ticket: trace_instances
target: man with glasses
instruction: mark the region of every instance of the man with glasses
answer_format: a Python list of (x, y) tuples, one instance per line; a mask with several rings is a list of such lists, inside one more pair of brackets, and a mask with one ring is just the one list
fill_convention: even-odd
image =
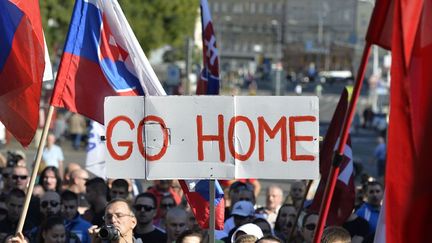
[(25, 191), (27, 190), (27, 186), (29, 181), (29, 173), (27, 168), (22, 166), (15, 166), (12, 170), (11, 178), (12, 180), (12, 187), (15, 188)]
[(134, 237), (139, 238), (144, 242), (166, 242), (167, 240), (166, 234), (156, 227), (154, 226), (153, 221), (156, 215), (157, 210), (156, 205), (156, 199), (153, 194), (149, 193), (142, 193), (136, 196), (133, 207), (134, 207), (137, 223), (137, 224), (134, 230)]
[[(107, 204), (105, 211), (104, 220), (104, 224), (113, 226), (118, 232), (118, 239), (110, 241), (108, 242), (126, 242), (130, 243), (132, 242), (136, 243), (143, 242), (139, 239), (134, 238), (133, 230), (137, 224), (137, 220), (132, 209), (126, 200), (122, 199), (114, 199)], [(99, 237), (100, 227), (96, 225), (94, 225), (89, 228), (89, 233), (92, 239), (93, 243), (105, 242)]]
[[(42, 218), (42, 224), (49, 218), (55, 216), (60, 216), (61, 205), (60, 204), (60, 196), (57, 192), (53, 191), (48, 191), (43, 194), (43, 195), (40, 200), (40, 211)], [(39, 236), (42, 232), (42, 230), (41, 225), (35, 227), (30, 231), (29, 236), (31, 242), (37, 242)]]
[(81, 243), (90, 243), (91, 241), (90, 237), (87, 230), (91, 227), (90, 223), (82, 218), (78, 211), (78, 196), (73, 191), (65, 190), (61, 195), (61, 211), (63, 216), (65, 220), (65, 229), (70, 232), (72, 232), (80, 238)]
[[(27, 187), (30, 179), (29, 174), (27, 167), (21, 166), (15, 166), (12, 170), (10, 177), (12, 181), (12, 188), (21, 190), (25, 192), (27, 191)], [(32, 195), (27, 213), (26, 221), (30, 221), (29, 225), (36, 225), (40, 224), (40, 216), (39, 198), (36, 197)]]
[(317, 225), (319, 219), (317, 214), (309, 213), (311, 214), (306, 214), (303, 219), (302, 227), (301, 231), (304, 241), (304, 243), (311, 243), (313, 239), (315, 229)]

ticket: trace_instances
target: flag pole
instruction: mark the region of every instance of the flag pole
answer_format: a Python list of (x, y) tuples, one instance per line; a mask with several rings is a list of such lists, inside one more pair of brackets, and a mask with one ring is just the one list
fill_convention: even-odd
[(210, 243), (214, 243), (215, 241), (215, 198), (215, 181), (214, 179), (210, 179), (209, 181), (210, 185), (209, 192), (210, 190), (210, 208), (209, 227), (209, 237), (210, 237), (209, 241)]
[(315, 230), (313, 242), (318, 243), (320, 242), (323, 231), (328, 214), (330, 206), (334, 191), (335, 186), (339, 172), (344, 152), (346, 142), (347, 142), (349, 131), (354, 114), (355, 109), (360, 93), (363, 82), (366, 67), (370, 53), (371, 44), (368, 40), (365, 45), (365, 46), (356, 79), (356, 81), (351, 98), (349, 102), (347, 114), (344, 121), (342, 130), (340, 140), (337, 151), (334, 156), (331, 168), (324, 193), (323, 201), (321, 204), (319, 215), (318, 224)]
[(29, 184), (27, 191), (25, 200), (22, 211), (16, 231), (16, 234), (22, 232), (26, 217), (30, 202), (34, 187), (34, 186), (39, 168), (42, 157), (43, 149), (44, 149), (46, 140), (52, 117), (54, 110), (54, 106), (50, 105), (49, 108), (46, 120), (44, 126), (41, 138), (39, 144), (36, 156), (36, 161), (35, 161)]
[(308, 181), (304, 196), (303, 197), (300, 205), (301, 205), (297, 210), (296, 216), (293, 227), (292, 227), (289, 235), (288, 236), (288, 243), (292, 241), (294, 239), (293, 236), (294, 233), (297, 227), (297, 223), (299, 219), (301, 212), (303, 208), (304, 203), (306, 199), (310, 189), (313, 182), (313, 180), (308, 180)]

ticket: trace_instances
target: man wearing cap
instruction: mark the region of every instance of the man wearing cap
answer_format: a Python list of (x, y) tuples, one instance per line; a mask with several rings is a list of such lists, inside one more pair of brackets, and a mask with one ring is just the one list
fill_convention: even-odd
[(228, 235), (228, 239), (231, 239), (231, 236), (237, 228), (245, 224), (250, 223), (254, 220), (255, 216), (255, 210), (253, 205), (252, 202), (248, 201), (237, 201), (232, 208), (231, 217), (225, 221), (224, 230)]
[(262, 238), (263, 237), (263, 233), (261, 229), (256, 225), (252, 223), (248, 223), (239, 227), (232, 235), (231, 239), (231, 243), (237, 242), (236, 241), (236, 239), (243, 235), (249, 235), (253, 236), (258, 240)]

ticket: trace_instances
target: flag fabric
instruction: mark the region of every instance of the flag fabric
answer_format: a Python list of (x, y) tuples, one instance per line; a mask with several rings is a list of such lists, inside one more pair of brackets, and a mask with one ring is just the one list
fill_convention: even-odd
[(37, 127), (39, 114), (39, 104), (41, 92), (42, 79), (45, 65), (44, 56), (45, 51), (43, 33), (39, 8), (39, 1), (35, 0), (20, 1), (16, 0), (4, 0), (0, 2), (0, 109), (0, 120), (5, 126), (23, 146), (29, 145), (34, 136)]
[(383, 200), (383, 205), (380, 210), (380, 213), (378, 219), (377, 226), (374, 238), (374, 243), (386, 243), (386, 239), (385, 232), (386, 234), (385, 225), (385, 197)]
[(51, 102), (53, 106), (63, 107), (73, 112), (77, 112), (103, 124), (103, 103), (106, 96), (165, 95), (164, 91), (156, 75), (150, 65), (117, 1), (113, 0), (76, 0), (67, 38), (59, 69)]
[(375, 44), (380, 46), (390, 51), (391, 47), (392, 30), (393, 18), (394, 0), (376, 0), (374, 8), (371, 18), (366, 37), (366, 41), (370, 42), (371, 44)]
[[(344, 88), (326, 134), (320, 154), (320, 169), (321, 179), (313, 200), (308, 210), (318, 214), (322, 203), (325, 189), (332, 164), (332, 159), (334, 154), (337, 149), (340, 135), (347, 111), (348, 103), (348, 91)], [(334, 192), (330, 208), (327, 219), (326, 225), (342, 225), (351, 214), (354, 207), (355, 193), (352, 154), (350, 137), (349, 136), (345, 147), (344, 154)]]
[[(196, 94), (200, 94), (215, 95), (219, 94), (219, 70), (218, 53), (216, 44), (216, 40), (212, 23), (210, 11), (208, 5), (207, 0), (201, 0), (201, 17), (202, 21), (203, 59), (204, 66), (197, 87)], [(209, 186), (211, 181), (207, 180), (192, 180), (190, 181), (180, 180), (180, 184), (188, 202), (196, 218), (199, 225), (204, 229), (209, 228), (210, 210), (210, 193)], [(224, 199), (224, 194), (219, 182), (215, 179), (215, 201), (213, 202), (215, 206), (215, 229), (222, 230), (224, 226), (224, 212), (225, 208)]]
[(432, 214), (432, 177), (430, 177), (432, 152), (430, 148), (430, 138), (432, 134), (432, 97), (430, 93), (432, 89), (432, 76), (430, 72), (430, 67), (432, 63), (432, 31), (430, 27), (432, 20), (432, 1), (394, 1), (394, 6), (392, 45), (392, 61), (391, 74), (392, 78), (390, 90), (390, 115), (389, 119), (387, 161), (385, 180), (386, 189), (385, 194), (385, 204), (386, 240), (393, 243), (406, 242), (432, 242), (432, 235), (429, 231), (432, 226), (430, 218)]
[(106, 148), (105, 146), (105, 142), (101, 140), (101, 136), (105, 136), (105, 130), (104, 126), (99, 123), (95, 121), (91, 121), (90, 126), (89, 138), (88, 141), (86, 159), (86, 169), (94, 174), (99, 177), (106, 179), (106, 171), (105, 152)]
[(202, 33), (203, 49), (203, 69), (200, 76), (198, 81), (197, 86), (196, 94), (200, 94), (215, 95), (219, 94), (220, 83), (219, 76), (219, 60), (218, 51), (216, 43), (216, 38), (214, 32), (211, 15), (207, 0), (201, 0), (201, 6), (200, 4), (201, 12)]
[[(210, 204), (210, 195), (209, 184), (212, 181), (206, 180), (181, 180), (180, 184), (188, 202), (189, 203), (199, 225), (204, 229), (209, 229)], [(215, 204), (215, 228), (218, 230), (222, 230), (224, 225), (224, 212), (225, 208), (224, 201), (224, 194), (222, 189), (219, 183), (215, 180), (215, 199), (213, 203)]]

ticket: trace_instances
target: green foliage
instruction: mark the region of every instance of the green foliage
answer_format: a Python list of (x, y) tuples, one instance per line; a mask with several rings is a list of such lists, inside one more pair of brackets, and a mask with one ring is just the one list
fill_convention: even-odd
[[(119, 2), (139, 42), (146, 53), (156, 48), (166, 45), (170, 45), (183, 51), (185, 37), (193, 35), (195, 21), (198, 15), (199, 0), (120, 0)], [(57, 0), (44, 0), (40, 2), (43, 25), (48, 45), (51, 52), (58, 49), (62, 50), (67, 33), (73, 8), (73, 1), (67, 0), (63, 1)]]

